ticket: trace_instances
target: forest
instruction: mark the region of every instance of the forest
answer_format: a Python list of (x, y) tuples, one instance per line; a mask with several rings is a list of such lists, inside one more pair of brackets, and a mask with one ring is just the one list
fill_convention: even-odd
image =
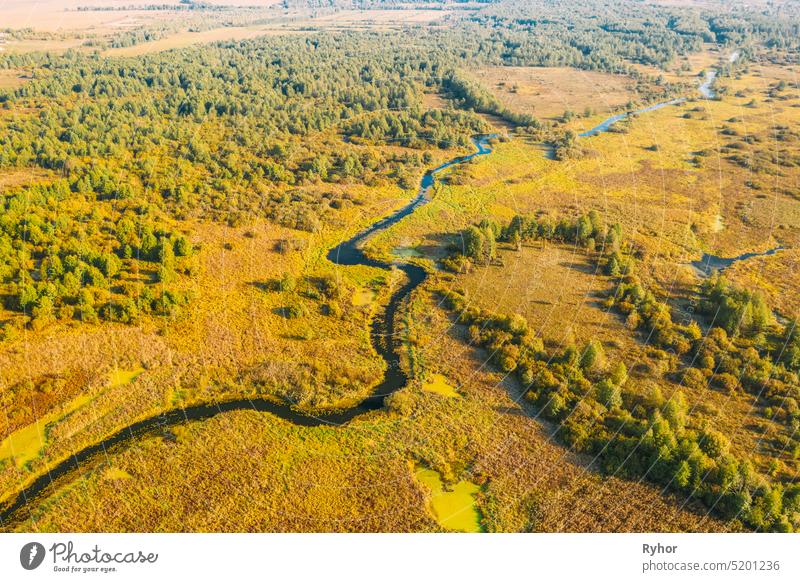
[[(239, 453), (293, 492), (285, 503), (305, 503), (303, 476), (283, 477), (304, 464), (304, 445), (324, 451), (307, 470), (327, 486), (359, 482), (319, 522), (286, 519), (293, 529), (446, 531), (418, 474), (432, 470), (444, 493), (466, 485), (479, 531), (585, 530), (604, 527), (598, 520), (566, 524), (556, 518), (572, 495), (586, 506), (609, 485), (609, 507), (628, 492), (675, 511), (669, 523), (639, 507), (618, 529), (800, 531), (800, 338), (793, 267), (800, 228), (797, 117), (800, 14), (795, 6), (730, 8), (720, 1), (687, 6), (635, 1), (565, 3), (546, 0), (408, 1), (288, 0), (269, 8), (199, 3), (79, 6), (75, 14), (148, 12), (133, 26), (74, 33), (10, 27), (0, 35), (0, 401), (10, 411), (0, 426), (0, 516), (0, 528), (81, 529), (77, 509), (93, 494), (99, 499), (90, 523), (114, 527), (114, 495), (143, 500), (139, 528), (235, 530), (235, 521), (177, 523), (156, 494), (161, 479), (175, 505), (183, 486), (224, 495), (224, 479), (201, 472), (196, 456), (225, 430), (258, 432), (259, 453)], [(189, 407), (209, 407), (247, 397), (264, 406), (134, 435), (130, 428)], [(8, 509), (55, 467), (128, 429), (132, 436), (102, 459), (95, 455), (38, 491), (29, 508)], [(281, 505), (266, 487), (250, 493), (265, 505), (247, 527), (280, 530)], [(552, 481), (520, 468), (552, 445)], [(403, 503), (412, 517), (358, 519), (372, 507)], [(307, 419), (359, 408), (359, 415), (334, 428)], [(572, 277), (586, 286), (580, 305), (562, 314)], [(135, 460), (140, 447), (173, 451), (172, 463)], [(383, 401), (364, 403), (387, 378), (401, 379)], [(378, 501), (363, 483), (402, 483)], [(493, 426), (506, 426), (516, 448), (492, 456), (505, 436)], [(714, 97), (702, 98), (696, 88), (712, 70)], [(206, 43), (191, 36), (220, 30), (231, 37)], [(593, 460), (586, 468), (564, 459), (567, 451)], [(70, 45), (49, 51), (22, 47), (68, 41)], [(271, 449), (273, 432), (285, 438), (285, 451)], [(690, 268), (701, 261), (724, 267), (705, 271)], [(620, 121), (593, 135), (610, 115)], [(287, 418), (269, 415), (270, 407), (284, 407)], [(538, 430), (551, 427), (554, 445)]]
[[(53, 247), (50, 237), (70, 236), (71, 227), (56, 220), (76, 207), (106, 216), (110, 227), (124, 216), (138, 224), (137, 238), (151, 238), (142, 228), (170, 231), (163, 221), (193, 217), (239, 222), (261, 215), (287, 226), (311, 231), (336, 218), (336, 208), (347, 201), (307, 196), (296, 188), (308, 183), (396, 183), (405, 188), (413, 187), (413, 177), (426, 166), (425, 148), (467, 147), (469, 135), (488, 131), (484, 121), (472, 113), (494, 113), (518, 127), (539, 130), (542, 124), (533, 116), (510, 112), (478, 86), (458, 74), (460, 68), (483, 64), (567, 66), (640, 75), (628, 63), (662, 65), (678, 55), (698, 50), (702, 42), (743, 43), (746, 36), (790, 50), (793, 28), (780, 22), (743, 28), (700, 12), (690, 22), (660, 9), (640, 10), (624, 2), (604, 16), (608, 24), (596, 24), (593, 4), (575, 12), (551, 3), (502, 2), (467, 18), (457, 30), (407, 32), (389, 42), (381, 33), (321, 34), (311, 38), (274, 37), (172, 52), (134, 59), (107, 59), (94, 54), (0, 54), (0, 68), (36, 67), (36, 79), (17, 89), (0, 93), (0, 106), (12, 114), (3, 116), (0, 138), (0, 169), (39, 167), (61, 175), (59, 181), (9, 194), (4, 204), (11, 211), (23, 195), (26, 199), (25, 216), (12, 212), (5, 215), (0, 258), (4, 282), (11, 285), (6, 305), (45, 322), (58, 313), (69, 319), (77, 306), (94, 318), (95, 302), (110, 319), (130, 321), (137, 310), (169, 312), (186, 299), (165, 289), (145, 291), (145, 300), (134, 300), (140, 291), (122, 288), (120, 303), (101, 291), (139, 260), (160, 262), (149, 250), (117, 240), (130, 235), (102, 237), (102, 227), (84, 237), (87, 269), (67, 268), (79, 280), (65, 285), (46, 262), (71, 263), (70, 250)], [(413, 151), (397, 154), (366, 147), (339, 147), (320, 135), (332, 129), (356, 145), (401, 145)], [(453, 98), (453, 109), (428, 111), (422, 107), (423, 93), (440, 92)], [(552, 136), (559, 158), (574, 155), (570, 132)], [(162, 283), (173, 278), (170, 274), (153, 282)], [(81, 299), (77, 287), (88, 287)]]
[[(606, 471), (650, 479), (699, 498), (725, 519), (738, 519), (756, 530), (794, 531), (790, 521), (799, 509), (800, 489), (796, 483), (772, 485), (754, 470), (751, 459), (732, 456), (728, 437), (707, 425), (694, 425), (689, 417), (689, 408), (681, 390), (665, 398), (658, 389), (644, 397), (625, 391), (629, 371), (624, 362), (608, 363), (601, 343), (593, 341), (581, 346), (569, 343), (558, 355), (547, 352), (541, 339), (532, 335), (524, 318), (517, 315), (500, 315), (471, 306), (463, 291), (441, 290), (447, 306), (468, 329), (470, 342), (489, 351), (493, 363), (505, 373), (515, 373), (526, 390), (525, 397), (536, 403), (546, 418), (558, 422), (559, 438), (575, 450), (599, 456)], [(496, 259), (497, 243), (506, 243), (518, 249), (523, 243), (580, 244), (602, 265), (604, 273), (618, 282), (606, 299), (606, 304), (625, 315), (627, 328), (645, 333), (650, 343), (676, 355), (675, 372), (684, 389), (701, 390), (710, 384), (727, 391), (746, 390), (765, 400), (765, 415), (780, 418), (796, 436), (800, 425), (796, 320), (774, 329), (774, 316), (759, 293), (737, 288), (718, 276), (703, 283), (700, 313), (709, 317), (712, 324), (704, 333), (696, 320), (683, 327), (674, 323), (668, 307), (643, 286), (636, 274), (636, 262), (618, 224), (607, 226), (595, 210), (574, 220), (537, 221), (535, 217), (516, 216), (504, 227), (489, 221), (469, 227), (462, 235), (463, 247), (448, 264), (462, 269), (472, 261), (487, 264)], [(796, 456), (800, 455), (800, 440), (795, 438), (781, 444)]]

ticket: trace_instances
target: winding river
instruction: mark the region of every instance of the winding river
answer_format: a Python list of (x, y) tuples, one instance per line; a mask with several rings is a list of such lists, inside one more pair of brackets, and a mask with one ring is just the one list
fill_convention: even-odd
[[(407, 281), (393, 292), (382, 314), (375, 317), (371, 323), (370, 336), (373, 347), (386, 364), (386, 372), (371, 394), (354, 407), (328, 414), (314, 415), (305, 413), (288, 404), (262, 398), (246, 398), (210, 404), (199, 404), (169, 411), (141, 420), (119, 430), (102, 441), (83, 449), (58, 463), (33, 481), (15, 497), (0, 506), (0, 527), (6, 529), (24, 517), (17, 514), (21, 509), (50, 490), (54, 482), (74, 471), (98, 455), (123, 446), (137, 438), (167, 433), (167, 428), (195, 421), (202, 421), (223, 413), (240, 410), (252, 410), (270, 413), (296, 425), (305, 427), (326, 426), (340, 426), (359, 416), (383, 408), (385, 397), (405, 386), (408, 379), (400, 364), (399, 342), (395, 332), (395, 321), (398, 308), (409, 294), (426, 279), (427, 273), (421, 266), (399, 261), (391, 263), (368, 257), (362, 248), (369, 238), (397, 223), (430, 200), (436, 174), (448, 168), (491, 153), (489, 142), (495, 135), (483, 135), (472, 138), (476, 150), (471, 154), (459, 157), (428, 171), (423, 177), (417, 194), (407, 205), (330, 250), (326, 258), (340, 266), (361, 265), (386, 270), (396, 267), (405, 273)], [(579, 136), (589, 137), (605, 132), (615, 123), (630, 115), (640, 114), (683, 102), (686, 98), (676, 98), (631, 112), (614, 115)], [(713, 69), (699, 89), (704, 97), (714, 96), (711, 88), (717, 72)]]
[[(737, 262), (757, 257), (773, 255), (785, 249), (782, 245), (763, 252), (757, 253), (750, 252), (727, 258), (705, 253), (700, 259), (690, 263), (701, 276), (708, 276), (717, 271), (722, 271)], [(579, 134), (580, 137), (591, 137), (608, 131), (613, 124), (629, 116), (660, 109), (669, 106), (685, 102), (687, 98), (681, 97), (662, 102), (634, 111), (621, 113), (610, 117), (588, 131)], [(716, 95), (713, 86), (718, 74), (718, 69), (710, 68), (705, 71), (703, 83), (698, 86), (698, 92), (706, 99), (714, 99)], [(727, 63), (733, 63), (740, 57), (740, 53), (737, 49), (728, 56)]]
[(786, 249), (782, 246), (778, 246), (763, 252), (749, 252), (733, 257), (722, 257), (715, 255), (704, 253), (700, 259), (690, 263), (697, 271), (702, 276), (708, 276), (717, 271), (722, 271), (731, 266), (737, 262), (758, 257), (771, 256)]
[(676, 105), (687, 100), (682, 97), (662, 102), (639, 109), (634, 111), (617, 114), (606, 119), (596, 126), (585, 132), (579, 134), (579, 137), (591, 137), (608, 131), (613, 124), (626, 118), (631, 115), (636, 115), (647, 112), (654, 111), (672, 105)]
[(167, 411), (131, 424), (99, 442), (83, 449), (58, 463), (23, 489), (16, 497), (0, 506), (0, 527), (7, 529), (15, 522), (25, 517), (17, 515), (21, 509), (48, 491), (56, 480), (80, 469), (81, 465), (98, 455), (123, 446), (136, 438), (165, 434), (168, 428), (194, 421), (202, 421), (223, 413), (240, 410), (252, 410), (270, 413), (296, 425), (305, 427), (326, 426), (340, 426), (363, 414), (383, 408), (385, 397), (406, 385), (408, 379), (400, 364), (399, 342), (395, 332), (395, 315), (402, 302), (427, 276), (426, 270), (417, 265), (398, 261), (391, 263), (369, 258), (362, 249), (369, 238), (395, 224), (431, 200), (431, 193), (437, 174), (448, 168), (491, 153), (490, 141), (495, 135), (482, 135), (471, 138), (475, 148), (474, 153), (456, 158), (429, 171), (423, 177), (417, 194), (407, 205), (330, 250), (326, 258), (340, 266), (362, 265), (387, 270), (394, 266), (405, 273), (407, 281), (393, 292), (383, 313), (375, 317), (371, 323), (370, 336), (373, 347), (386, 364), (386, 371), (383, 378), (375, 387), (370, 395), (354, 407), (328, 414), (314, 415), (305, 413), (288, 404), (261, 398), (246, 398), (210, 404), (199, 404)]
[[(688, 100), (684, 97), (680, 97), (641, 108), (637, 110), (622, 113), (614, 115), (606, 119), (596, 126), (584, 132), (579, 134), (579, 137), (591, 137), (608, 131), (612, 125), (626, 118), (631, 115), (636, 115), (660, 109), (665, 107), (682, 103)], [(713, 99), (716, 95), (712, 88), (718, 74), (717, 69), (711, 68), (705, 71), (704, 81), (698, 87), (699, 92), (705, 99)], [(739, 56), (739, 50), (732, 52), (728, 59), (729, 64), (735, 62)]]

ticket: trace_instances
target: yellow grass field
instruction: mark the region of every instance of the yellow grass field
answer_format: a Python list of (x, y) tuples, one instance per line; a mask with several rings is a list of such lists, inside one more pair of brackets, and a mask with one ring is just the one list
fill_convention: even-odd
[(21, 86), (31, 78), (29, 72), (15, 69), (6, 69), (4, 70), (0, 70), (0, 90), (5, 89), (15, 89)]
[[(31, 398), (44, 398), (36, 386), (50, 376), (63, 383), (80, 369), (111, 373), (116, 369), (144, 369), (131, 385), (118, 381), (50, 432), (47, 444), (30, 459), (34, 474), (77, 447), (84, 446), (145, 415), (195, 401), (205, 401), (253, 393), (253, 380), (240, 384), (229, 380), (244, 372), (264, 383), (262, 390), (293, 399), (308, 409), (347, 405), (363, 397), (382, 372), (382, 363), (370, 346), (367, 325), (371, 312), (382, 304), (388, 291), (384, 272), (368, 269), (337, 269), (324, 259), (327, 249), (364, 226), (371, 215), (386, 213), (402, 202), (405, 195), (396, 189), (371, 190), (370, 211), (362, 215), (354, 209), (343, 230), (309, 235), (263, 223), (240, 228), (203, 224), (183, 224), (200, 250), (197, 258), (197, 273), (189, 285), (193, 296), (188, 312), (176, 321), (143, 320), (139, 326), (68, 324), (40, 332), (24, 329), (15, 340), (6, 339), (0, 358), (5, 386), (15, 386), (33, 382)], [(346, 291), (370, 285), (382, 291), (373, 303), (362, 307), (351, 306), (349, 294), (341, 299), (342, 311), (338, 316), (322, 314), (319, 300), (303, 299), (301, 317), (288, 320), (284, 314), (288, 293), (268, 290), (271, 283), (287, 273), (301, 280), (329, 274), (340, 279)], [(33, 474), (0, 462), (0, 482), (6, 495)], [(275, 249), (279, 240), (302, 240), (304, 250), (282, 253)], [(54, 409), (73, 393), (54, 391), (41, 401)], [(348, 364), (331, 369), (328, 362), (332, 349)], [(5, 435), (21, 427), (6, 418)], [(32, 425), (33, 419), (20, 418), (21, 426)]]
[[(428, 314), (418, 343), (427, 361), (463, 391), (463, 398), (445, 398), (410, 385), (394, 396), (388, 411), (365, 416), (343, 428), (298, 428), (264, 413), (235, 412), (174, 429), (171, 434), (145, 439), (86, 466), (82, 474), (41, 501), (30, 519), (19, 525), (19, 531), (58, 531), (64, 529), (107, 531), (135, 528), (144, 531), (438, 531), (463, 528), (437, 521), (437, 512), (454, 509), (449, 496), (431, 506), (434, 488), (459, 491), (456, 502), (474, 494), (474, 508), (480, 515), (480, 527), (487, 531), (723, 531), (725, 525), (696, 511), (686, 499), (661, 495), (660, 489), (640, 483), (600, 478), (588, 465), (589, 460), (572, 454), (553, 442), (552, 436), (515, 397), (514, 388), (499, 374), (480, 366), (481, 355), (465, 344), (434, 298), (423, 294), (419, 308)], [(439, 482), (420, 480), (410, 462), (436, 472)], [(456, 515), (475, 515), (459, 501)], [(209, 496), (224, 500), (220, 505), (201, 502)], [(82, 509), (90, 498), (93, 502), (90, 516)]]
[[(725, 51), (707, 45), (702, 52), (675, 60), (666, 71), (637, 65), (638, 71), (686, 85), (686, 102), (629, 117), (604, 134), (577, 138), (576, 155), (560, 162), (543, 155), (551, 146), (496, 117), (484, 116), (504, 137), (492, 140), (493, 153), (439, 174), (429, 202), (365, 244), (367, 256), (422, 265), (430, 276), (400, 307), (397, 322), (408, 384), (388, 398), (383, 409), (368, 412), (342, 427), (300, 427), (256, 410), (230, 412), (139, 438), (91, 459), (21, 510), (17, 531), (279, 531), (283, 532), (722, 531), (739, 528), (709, 515), (696, 499), (671, 489), (600, 473), (598, 459), (575, 453), (529, 401), (515, 376), (496, 371), (488, 354), (470, 344), (469, 330), (441, 305), (440, 288), (462, 291), (470, 304), (498, 314), (519, 314), (552, 355), (572, 343), (600, 342), (609, 363), (624, 362), (629, 371), (625, 395), (685, 393), (692, 419), (725, 433), (735, 454), (752, 456), (760, 473), (798, 478), (800, 460), (776, 445), (789, 429), (766, 413), (758, 399), (742, 391), (681, 386), (678, 357), (657, 349), (602, 303), (614, 286), (591, 251), (563, 244), (537, 242), (515, 249), (501, 243), (496, 263), (447, 274), (440, 261), (460, 245), (459, 231), (485, 218), (504, 224), (517, 214), (557, 219), (598, 211), (608, 224), (618, 223), (637, 254), (639, 276), (679, 315), (704, 279), (691, 264), (707, 253), (724, 259), (781, 248), (781, 252), (736, 263), (725, 274), (734, 282), (762, 292), (781, 320), (800, 314), (800, 133), (800, 67), (753, 63), (714, 84), (720, 99), (698, 98), (698, 74), (727, 57)], [(276, 157), (289, 168), (322, 144), (332, 153), (383, 154), (370, 187), (332, 172), (330, 181), (311, 171), (269, 183), (242, 222), (199, 219), (192, 209), (166, 217), (173, 201), (163, 184), (146, 188), (164, 231), (185, 236), (192, 251), (181, 255), (177, 287), (188, 299), (173, 316), (144, 314), (132, 323), (84, 323), (62, 316), (40, 327), (28, 323), (28, 304), (12, 278), (30, 269), (33, 283), (49, 284), (44, 250), (34, 259), (14, 248), (0, 293), (0, 503), (6, 502), (65, 459), (140, 420), (193, 404), (255, 397), (290, 403), (310, 415), (340, 410), (362, 402), (384, 375), (386, 365), (370, 341), (370, 326), (403, 281), (402, 270), (337, 266), (327, 259), (328, 250), (406, 204), (416, 193), (422, 155), (433, 168), (465, 151), (369, 145), (370, 138), (343, 139), (330, 120), (353, 121), (344, 115), (307, 122), (323, 129), (265, 144), (258, 157)], [(450, 9), (302, 11), (288, 16), (279, 2), (261, 3), (267, 16), (256, 25), (208, 25), (209, 30), (194, 31), (171, 10), (79, 11), (64, 0), (42, 2), (40, 19), (28, 2), (9, 1), (9, 27), (31, 26), (47, 35), (0, 42), (3, 52), (90, 50), (121, 32), (164, 23), (161, 39), (103, 51), (101, 63), (131, 63), (140, 56), (201, 44), (277, 35), (438, 27), (469, 11)], [(547, 120), (542, 135), (567, 130), (581, 135), (639, 97), (633, 77), (565, 68), (491, 66), (465, 71), (510, 110)], [(307, 231), (280, 225), (277, 213), (304, 198), (328, 201)], [(0, 193), (68, 175), (75, 158), (60, 172), (19, 168), (0, 171)], [(196, 140), (214, 153), (226, 147), (222, 115), (209, 115)], [(203, 186), (202, 165), (190, 150), (181, 161), (181, 177)], [(22, 87), (32, 72), (0, 69), (0, 91)], [(155, 262), (116, 279), (164, 283)], [(0, 108), (0, 117), (48, 115), (31, 97), (28, 109)], [(72, 135), (64, 128), (51, 139), (53, 168)], [(120, 168), (136, 168), (134, 146), (119, 145)], [(431, 110), (452, 106), (441, 94), (426, 93), (421, 104)], [(380, 174), (399, 160), (412, 164), (414, 176)], [(91, 97), (69, 82), (64, 99), (74, 104)], [(123, 7), (130, 0), (86, 0), (91, 5)], [(360, 110), (356, 115), (376, 115), (377, 97)], [(246, 178), (230, 172), (230, 193)], [(245, 177), (264, 177), (272, 167), (266, 164)], [(303, 75), (285, 78), (287, 94)], [(424, 91), (444, 90), (428, 79)], [(580, 114), (560, 124), (565, 110)], [(418, 77), (398, 76), (410, 88)]]
[[(582, 158), (559, 162), (544, 159), (537, 144), (518, 139), (496, 145), (495, 154), (472, 162), (455, 185), (444, 184), (431, 204), (374, 241), (377, 252), (386, 252), (401, 244), (431, 259), (442, 257), (448, 244), (459, 244), (451, 234), (485, 217), (507, 222), (516, 213), (541, 212), (555, 217), (597, 210), (610, 222), (618, 221), (641, 249), (643, 276), (677, 300), (694, 291), (701, 280), (688, 264), (706, 252), (728, 257), (784, 246), (786, 251), (737, 263), (726, 273), (733, 281), (764, 292), (771, 306), (786, 317), (797, 314), (797, 245), (800, 240), (800, 202), (791, 193), (796, 191), (798, 174), (791, 166), (781, 167), (762, 154), (779, 147), (789, 159), (799, 151), (797, 139), (779, 141), (769, 135), (771, 126), (792, 127), (800, 97), (791, 85), (775, 96), (769, 93), (788, 71), (768, 66), (754, 66), (739, 78), (719, 80), (722, 101), (691, 99), (686, 103), (639, 115), (622, 124), (623, 133), (610, 132), (578, 141), (586, 153)], [(533, 330), (555, 348), (573, 338), (579, 342), (600, 339), (610, 356), (631, 363), (637, 387), (644, 394), (657, 384), (665, 395), (676, 391), (678, 384), (659, 378), (669, 365), (625, 327), (619, 317), (600, 306), (603, 295), (611, 288), (580, 248), (538, 246), (518, 252), (501, 250), (502, 267), (482, 267), (450, 284), (467, 289), (467, 296), (483, 307), (502, 313), (524, 314)], [(737, 452), (755, 455), (761, 471), (766, 471), (776, 453), (791, 475), (798, 470), (797, 460), (774, 447), (787, 428), (764, 417), (753, 396), (708, 390), (686, 392), (694, 413), (730, 437)], [(585, 131), (603, 119), (603, 115), (572, 121), (575, 131)], [(760, 162), (744, 168), (735, 156), (742, 150)], [(745, 136), (757, 136), (751, 144), (743, 140)]]
[[(460, 275), (445, 287), (465, 290), (471, 304), (498, 313), (515, 313), (525, 317), (532, 332), (543, 339), (549, 350), (557, 352), (573, 342), (580, 346), (592, 341), (600, 341), (610, 363), (622, 362), (631, 370), (627, 388), (645, 397), (656, 386), (667, 398), (677, 390), (682, 390), (690, 404), (692, 415), (709, 423), (730, 437), (738, 454), (757, 454), (765, 470), (774, 454), (770, 439), (784, 431), (779, 422), (771, 422), (760, 415), (753, 397), (744, 393), (730, 394), (708, 388), (697, 391), (670, 380), (663, 374), (670, 369), (666, 355), (648, 345), (645, 336), (627, 329), (622, 316), (601, 304), (614, 284), (602, 274), (595, 260), (582, 249), (569, 246), (552, 244), (525, 246), (521, 251), (502, 249), (499, 255), (504, 265), (475, 268), (470, 274)], [(799, 464), (788, 455), (783, 455), (784, 461), (796, 471)]]
[(532, 114), (543, 119), (549, 119), (561, 116), (567, 110), (582, 114), (587, 107), (599, 112), (606, 112), (624, 105), (629, 101), (636, 98), (633, 81), (626, 76), (590, 71), (582, 71), (565, 67), (487, 67), (474, 72), (473, 77), (493, 92), (506, 107), (515, 112)]
[(187, 31), (175, 34), (162, 39), (126, 47), (109, 49), (103, 52), (105, 56), (114, 57), (131, 57), (156, 52), (187, 47), (192, 45), (222, 41), (234, 41), (245, 40), (271, 34), (308, 34), (303, 31), (271, 27), (253, 26), (255, 27), (226, 27), (198, 32)]
[[(494, 153), (459, 170), (461, 185), (444, 185), (433, 202), (373, 242), (382, 253), (401, 245), (437, 255), (441, 239), (486, 216), (508, 221), (515, 214), (543, 210), (554, 216), (598, 209), (611, 221), (620, 221), (625, 232), (644, 248), (647, 269), (667, 290), (698, 281), (688, 262), (699, 259), (704, 252), (730, 258), (746, 252), (762, 252), (781, 245), (790, 249), (800, 243), (800, 202), (791, 194), (797, 190), (798, 172), (772, 164), (768, 159), (745, 168), (734, 158), (747, 151), (758, 159), (778, 147), (786, 160), (800, 152), (798, 141), (775, 142), (768, 128), (778, 125), (792, 127), (800, 99), (797, 89), (786, 88), (780, 100), (766, 96), (770, 86), (781, 80), (771, 67), (756, 67), (739, 79), (722, 79), (718, 85), (726, 93), (722, 101), (692, 99), (688, 102), (635, 116), (622, 123), (623, 133), (610, 132), (578, 141), (586, 153), (582, 158), (559, 162), (545, 159), (539, 144), (519, 139), (497, 145)], [(767, 271), (788, 291), (794, 276), (794, 252), (785, 252), (761, 259), (759, 264), (772, 265)], [(583, 133), (605, 118), (600, 113), (590, 118), (572, 120), (570, 128)], [(793, 294), (771, 292), (774, 307), (788, 306), (787, 317), (796, 304)], [(747, 270), (748, 262), (737, 264), (730, 276)], [(747, 145), (745, 137), (754, 135), (759, 141)], [(766, 290), (775, 287), (762, 278)], [(746, 85), (749, 89), (736, 96)]]
[(40, 169), (22, 169), (18, 170), (5, 170), (0, 173), (0, 188), (9, 188), (37, 183), (46, 182), (48, 178), (52, 178), (52, 173), (48, 171)]

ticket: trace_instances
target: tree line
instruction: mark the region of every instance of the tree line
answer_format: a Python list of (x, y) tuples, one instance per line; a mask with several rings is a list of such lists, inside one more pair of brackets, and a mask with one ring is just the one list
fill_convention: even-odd
[[(471, 261), (489, 262), (494, 240), (513, 245), (540, 237), (573, 243), (594, 241), (606, 274), (617, 283), (605, 303), (627, 317), (627, 326), (645, 334), (647, 341), (673, 355), (672, 377), (683, 386), (666, 399), (658, 388), (644, 396), (631, 385), (624, 361), (608, 362), (602, 343), (593, 340), (582, 346), (571, 343), (558, 353), (549, 353), (521, 316), (499, 315), (472, 305), (464, 291), (439, 289), (446, 305), (467, 328), (470, 342), (487, 350), (493, 363), (503, 372), (515, 374), (544, 417), (559, 423), (557, 435), (573, 449), (599, 457), (605, 470), (632, 478), (644, 478), (699, 500), (723, 519), (736, 520), (751, 529), (766, 531), (794, 531), (800, 528), (800, 485), (781, 480), (780, 452), (800, 457), (800, 399), (799, 387), (800, 338), (795, 321), (780, 328), (760, 295), (737, 288), (718, 276), (701, 286), (700, 316), (708, 318), (706, 333), (694, 319), (684, 324), (674, 323), (668, 303), (645, 286), (636, 274), (636, 261), (618, 226), (606, 227), (599, 214), (593, 213), (555, 223), (518, 216), (502, 228), (489, 221), (465, 229), (463, 252)], [(759, 399), (761, 413), (788, 426), (770, 466), (770, 478), (760, 473), (751, 459), (733, 452), (729, 438), (708, 424), (692, 418), (683, 391), (709, 388), (749, 391)]]

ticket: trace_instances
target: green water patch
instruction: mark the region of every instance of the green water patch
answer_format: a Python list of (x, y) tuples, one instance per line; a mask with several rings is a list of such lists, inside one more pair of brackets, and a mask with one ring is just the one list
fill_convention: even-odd
[(405, 258), (421, 258), (425, 256), (424, 254), (420, 252), (414, 247), (410, 247), (401, 246), (399, 247), (395, 247), (392, 251), (392, 255)]
[(436, 471), (417, 465), (414, 469), (417, 481), (430, 491), (430, 509), (434, 517), (441, 527), (447, 530), (457, 532), (480, 533), (482, 529), (480, 524), (481, 516), (476, 506), (476, 496), (480, 489), (478, 485), (470, 481), (463, 480), (451, 486), (445, 487), (440, 474)]
[(48, 414), (33, 423), (10, 434), (0, 445), (0, 459), (13, 458), (18, 468), (22, 468), (27, 463), (37, 458), (46, 444), (46, 426), (60, 420), (89, 402), (93, 398), (88, 395), (81, 395), (74, 399), (62, 410)]
[[(59, 410), (50, 413), (38, 419), (33, 423), (15, 431), (0, 443), (0, 460), (13, 459), (18, 468), (22, 468), (27, 463), (39, 457), (47, 442), (47, 427), (60, 421), (90, 402), (95, 396), (91, 394), (82, 394), (72, 400)], [(131, 383), (142, 373), (143, 369), (125, 370), (116, 369), (111, 372), (107, 386), (109, 388), (120, 387)]]
[(352, 305), (356, 307), (366, 307), (372, 304), (376, 298), (376, 294), (372, 289), (368, 288), (358, 288), (354, 293), (352, 299)]
[(433, 374), (422, 384), (422, 390), (426, 392), (438, 394), (438, 395), (450, 398), (460, 398), (461, 396), (452, 385), (451, 385), (446, 377), (440, 374)]
[(7, 437), (0, 445), (0, 459), (13, 459), (18, 468), (22, 468), (26, 463), (38, 457), (45, 443), (44, 427), (46, 426), (49, 417), (45, 417), (37, 422), (17, 430)]

